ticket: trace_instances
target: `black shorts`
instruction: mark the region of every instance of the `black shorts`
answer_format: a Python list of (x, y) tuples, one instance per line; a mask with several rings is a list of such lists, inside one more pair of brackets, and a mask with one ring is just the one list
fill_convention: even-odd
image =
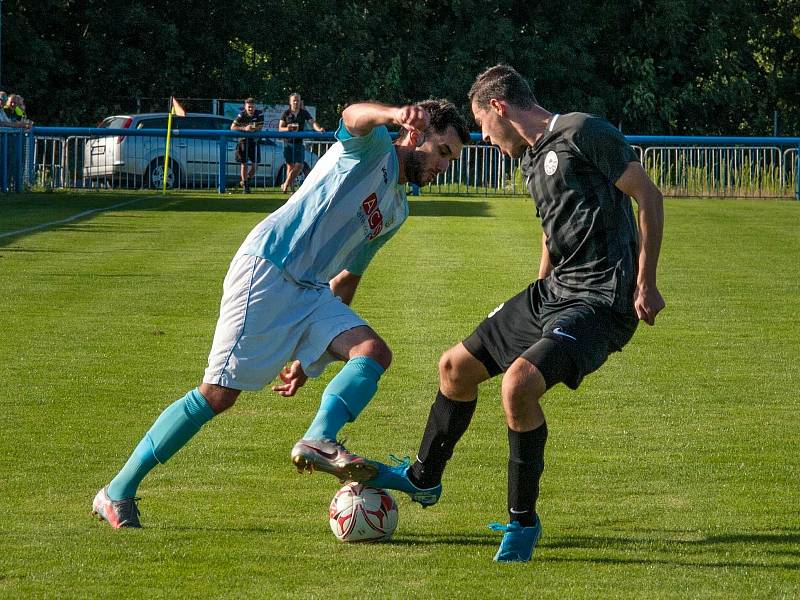
[(611, 352), (619, 351), (631, 339), (639, 320), (632, 314), (621, 314), (606, 308), (593, 305), (579, 299), (556, 304), (543, 301), (542, 280), (539, 280), (495, 309), (463, 343), (467, 350), (484, 365), (492, 377), (506, 371), (517, 358), (522, 357), (536, 366), (543, 375), (548, 389), (561, 381), (573, 389), (577, 389), (584, 377), (601, 366)]
[(284, 161), (288, 164), (304, 163), (304, 158), (305, 148), (302, 143), (298, 144), (286, 143), (284, 150)]
[(236, 161), (243, 164), (251, 162), (255, 164), (260, 162), (260, 148), (256, 139), (244, 138), (239, 140), (236, 149)]

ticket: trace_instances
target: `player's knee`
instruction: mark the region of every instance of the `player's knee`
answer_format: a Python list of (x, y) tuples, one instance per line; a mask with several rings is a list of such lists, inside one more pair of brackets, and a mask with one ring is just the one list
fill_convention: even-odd
[(203, 383), (200, 387), (200, 391), (216, 415), (232, 407), (241, 392), (238, 390), (217, 385)]
[(364, 341), (353, 347), (349, 357), (358, 356), (367, 356), (379, 364), (384, 370), (388, 369), (392, 361), (392, 351), (384, 341), (380, 337), (375, 337)]
[(503, 377), (501, 388), (502, 396), (514, 402), (518, 401), (524, 403), (533, 401), (537, 402), (546, 390), (546, 385), (544, 377), (536, 366), (524, 360), (518, 360), (511, 365)]
[(455, 384), (462, 378), (462, 371), (460, 363), (456, 354), (452, 348), (441, 355), (438, 366), (439, 370), (440, 381), (446, 384)]

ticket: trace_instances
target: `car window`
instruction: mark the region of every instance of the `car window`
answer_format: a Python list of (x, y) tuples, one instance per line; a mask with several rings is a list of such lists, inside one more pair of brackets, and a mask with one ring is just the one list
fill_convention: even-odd
[(205, 129), (202, 118), (198, 117), (180, 117), (174, 116), (173, 119), (172, 124), (175, 129), (191, 130)]
[(173, 127), (182, 129), (205, 130), (222, 130), (229, 129), (231, 121), (224, 119), (216, 118), (212, 116), (189, 116), (184, 118), (173, 118)]
[[(139, 122), (136, 127), (138, 129), (160, 129), (165, 130), (167, 127), (167, 117), (158, 117), (154, 118), (143, 119)], [(173, 125), (177, 127), (179, 125)]]
[(124, 123), (130, 118), (122, 116), (120, 117), (108, 117), (98, 126), (101, 128), (108, 128), (115, 129), (124, 128)]

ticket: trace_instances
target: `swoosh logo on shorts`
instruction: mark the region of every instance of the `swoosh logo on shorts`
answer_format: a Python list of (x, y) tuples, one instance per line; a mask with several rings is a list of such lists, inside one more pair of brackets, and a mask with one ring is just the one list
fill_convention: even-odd
[(554, 334), (563, 337), (565, 337), (574, 341), (577, 341), (577, 338), (563, 331), (560, 327), (556, 327), (552, 332)]

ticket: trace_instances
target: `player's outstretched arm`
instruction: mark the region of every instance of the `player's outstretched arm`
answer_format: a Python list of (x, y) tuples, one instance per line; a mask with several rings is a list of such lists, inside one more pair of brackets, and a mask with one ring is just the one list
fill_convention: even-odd
[(411, 105), (396, 107), (374, 103), (357, 103), (347, 107), (342, 114), (345, 126), (350, 133), (355, 136), (366, 136), (376, 127), (382, 125), (396, 125), (415, 132), (420, 133), (428, 127), (430, 120), (430, 116), (427, 111), (417, 106)]
[(362, 276), (351, 273), (347, 270), (343, 270), (329, 282), (331, 289), (335, 296), (339, 297), (343, 302), (349, 306), (352, 302), (358, 285)]
[(638, 207), (638, 221), (640, 233), (640, 244), (638, 262), (638, 274), (634, 305), (638, 318), (645, 321), (648, 325), (653, 325), (657, 314), (665, 307), (665, 302), (657, 288), (656, 279), (657, 264), (662, 240), (664, 216), (662, 194), (650, 179), (639, 162), (631, 162), (615, 185), (622, 191), (636, 200)]

